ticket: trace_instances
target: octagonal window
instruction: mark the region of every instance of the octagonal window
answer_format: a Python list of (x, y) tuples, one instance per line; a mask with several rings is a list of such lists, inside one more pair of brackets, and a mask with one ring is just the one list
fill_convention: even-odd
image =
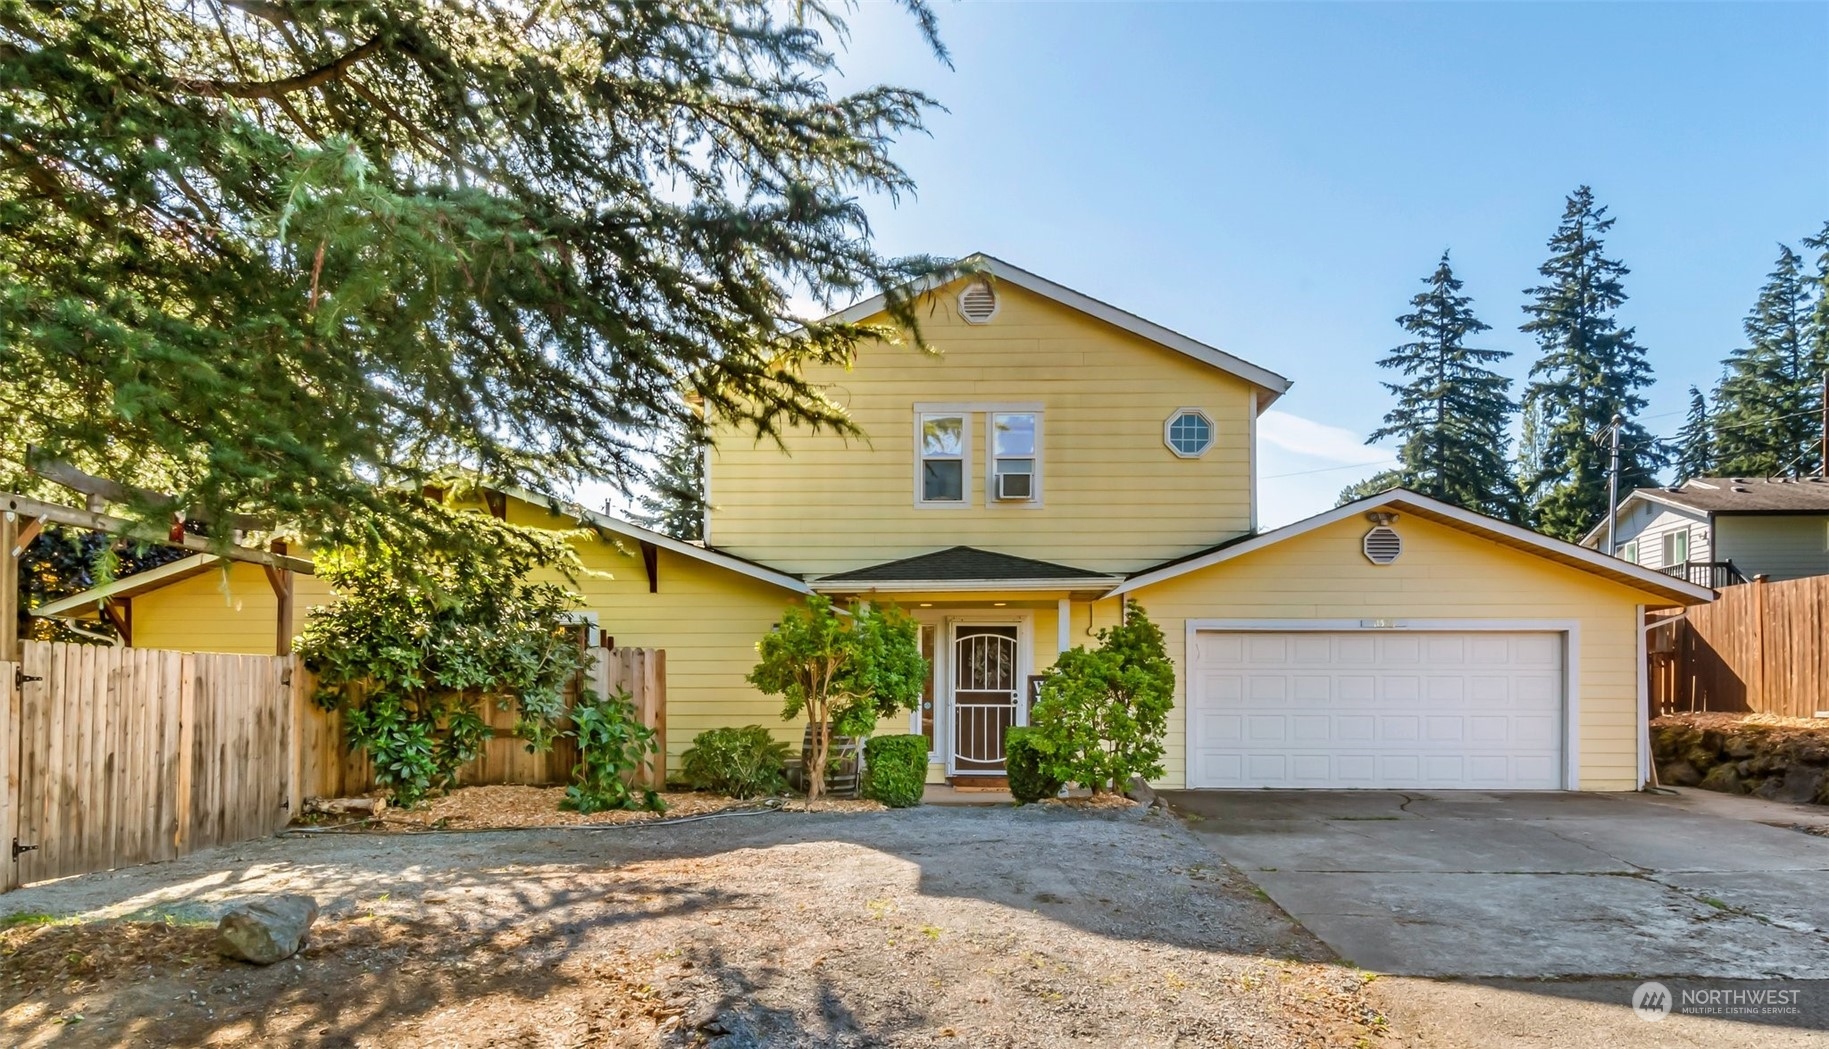
[(1204, 454), (1215, 441), (1215, 425), (1211, 417), (1199, 409), (1183, 408), (1170, 417), (1165, 424), (1165, 443), (1176, 455), (1186, 458), (1195, 458)]

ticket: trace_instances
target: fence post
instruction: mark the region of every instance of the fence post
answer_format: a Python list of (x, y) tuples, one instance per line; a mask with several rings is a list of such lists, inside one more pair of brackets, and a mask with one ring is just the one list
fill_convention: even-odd
[(1764, 710), (1766, 702), (1768, 673), (1765, 635), (1767, 574), (1761, 573), (1755, 575), (1751, 583), (1753, 612), (1753, 648), (1755, 672), (1755, 697), (1747, 706), (1753, 710)]

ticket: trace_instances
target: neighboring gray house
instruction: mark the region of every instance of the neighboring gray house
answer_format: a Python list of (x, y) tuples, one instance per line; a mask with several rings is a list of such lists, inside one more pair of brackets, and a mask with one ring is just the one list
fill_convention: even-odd
[[(1616, 517), (1615, 556), (1716, 588), (1746, 581), (1761, 573), (1776, 581), (1829, 573), (1829, 480), (1819, 476), (1802, 478), (1697, 477), (1670, 488), (1637, 488), (1621, 501)], [(1604, 520), (1581, 541), (1585, 546), (1600, 550), (1607, 539)]]

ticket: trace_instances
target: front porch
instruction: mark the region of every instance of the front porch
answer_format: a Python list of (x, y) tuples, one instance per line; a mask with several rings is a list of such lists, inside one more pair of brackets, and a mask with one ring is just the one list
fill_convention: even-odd
[(1091, 642), (1098, 629), (1117, 621), (1121, 602), (1102, 599), (1120, 577), (968, 547), (957, 547), (813, 581), (814, 589), (838, 599), (897, 604), (921, 625), (921, 646), (931, 669), (918, 710), (910, 713), (906, 731), (929, 739), (929, 783), (949, 790), (937, 804), (980, 804), (972, 798), (996, 798), (991, 804), (1008, 804), (1003, 748), (1010, 729), (1027, 724), (1041, 676), (1063, 650)]

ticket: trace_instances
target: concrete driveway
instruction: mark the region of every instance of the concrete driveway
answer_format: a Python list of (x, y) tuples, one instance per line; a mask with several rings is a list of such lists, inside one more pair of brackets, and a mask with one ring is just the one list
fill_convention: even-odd
[(1816, 819), (1790, 807), (1688, 791), (1678, 797), (1558, 793), (1191, 791), (1164, 795), (1196, 833), (1286, 911), (1348, 961), (1376, 972), (1430, 977), (1829, 979), (1829, 839), (1757, 821), (1762, 814), (1779, 823)]

